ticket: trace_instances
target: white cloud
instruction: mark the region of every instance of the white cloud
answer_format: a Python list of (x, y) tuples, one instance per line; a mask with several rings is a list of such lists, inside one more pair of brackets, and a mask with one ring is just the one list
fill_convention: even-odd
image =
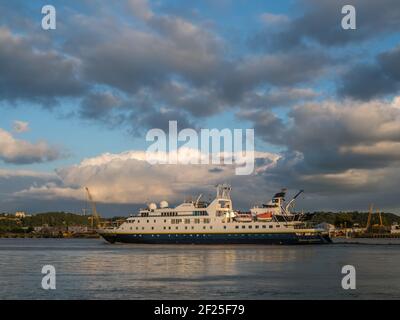
[[(143, 203), (151, 199), (157, 200), (180, 201), (184, 195), (193, 190), (203, 189), (225, 181), (232, 181), (238, 179), (235, 173), (235, 167), (231, 165), (166, 165), (162, 164), (156, 165), (150, 165), (146, 160), (146, 153), (142, 151), (130, 151), (119, 154), (106, 153), (97, 157), (86, 159), (74, 166), (57, 170), (58, 177), (62, 180), (62, 185), (51, 183), (37, 187), (33, 186), (16, 193), (17, 196), (50, 199), (68, 199), (83, 200), (83, 188), (88, 186), (97, 202), (110, 203)], [(256, 176), (274, 165), (279, 157), (276, 154), (257, 152), (255, 157), (264, 160), (263, 165), (256, 170)], [(181, 156), (193, 156), (185, 150)], [(240, 181), (244, 182), (248, 177), (241, 176)], [(245, 182), (241, 187), (251, 188)], [(263, 179), (255, 177), (255, 182)], [(260, 187), (260, 182), (254, 186)]]

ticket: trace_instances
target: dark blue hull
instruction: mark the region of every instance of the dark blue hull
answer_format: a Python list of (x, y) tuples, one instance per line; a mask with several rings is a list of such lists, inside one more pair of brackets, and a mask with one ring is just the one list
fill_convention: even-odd
[(309, 235), (303, 235), (299, 236), (294, 233), (255, 233), (216, 234), (207, 233), (201, 234), (194, 233), (192, 234), (100, 234), (107, 241), (111, 243), (119, 242), (122, 243), (160, 244), (261, 244), (284, 245), (313, 244), (325, 244), (333, 242), (328, 236), (319, 234)]

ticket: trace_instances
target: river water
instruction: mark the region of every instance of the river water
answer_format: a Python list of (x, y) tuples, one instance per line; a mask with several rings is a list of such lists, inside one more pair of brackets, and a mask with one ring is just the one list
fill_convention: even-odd
[[(162, 245), (108, 244), (99, 239), (0, 239), (0, 299), (400, 299), (400, 240), (378, 239), (369, 240), (362, 243), (339, 243), (328, 245), (288, 246), (246, 245)], [(41, 272), (43, 265), (53, 265), (56, 270), (56, 290), (44, 290), (41, 286), (42, 276)], [(343, 290), (341, 284), (342, 277), (341, 270), (344, 265), (353, 265), (356, 270), (356, 290)]]

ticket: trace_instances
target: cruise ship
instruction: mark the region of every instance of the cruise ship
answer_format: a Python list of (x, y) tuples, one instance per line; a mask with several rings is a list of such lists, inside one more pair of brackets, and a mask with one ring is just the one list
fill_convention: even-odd
[(266, 204), (255, 206), (248, 212), (238, 212), (233, 209), (231, 197), (231, 186), (225, 184), (217, 185), (216, 197), (212, 202), (201, 201), (201, 195), (195, 200), (187, 201), (175, 207), (170, 207), (167, 201), (161, 201), (158, 207), (156, 203), (149, 203), (145, 209), (141, 209), (137, 214), (128, 218), (120, 225), (115, 227), (99, 229), (98, 233), (107, 241), (111, 243), (176, 244), (282, 244), (286, 245), (293, 244), (322, 244), (331, 243), (330, 239), (323, 229), (319, 229), (306, 226), (303, 215), (290, 212), (295, 200), (299, 193), (290, 201), (286, 204), (285, 200), (286, 190), (284, 189), (278, 193)]

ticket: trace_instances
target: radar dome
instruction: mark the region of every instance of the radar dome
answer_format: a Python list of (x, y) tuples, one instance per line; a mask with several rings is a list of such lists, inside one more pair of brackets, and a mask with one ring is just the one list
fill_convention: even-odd
[(160, 202), (160, 208), (168, 208), (169, 205), (167, 201), (164, 200)]
[(158, 208), (157, 207), (156, 203), (150, 203), (148, 206), (150, 210), (154, 210)]

